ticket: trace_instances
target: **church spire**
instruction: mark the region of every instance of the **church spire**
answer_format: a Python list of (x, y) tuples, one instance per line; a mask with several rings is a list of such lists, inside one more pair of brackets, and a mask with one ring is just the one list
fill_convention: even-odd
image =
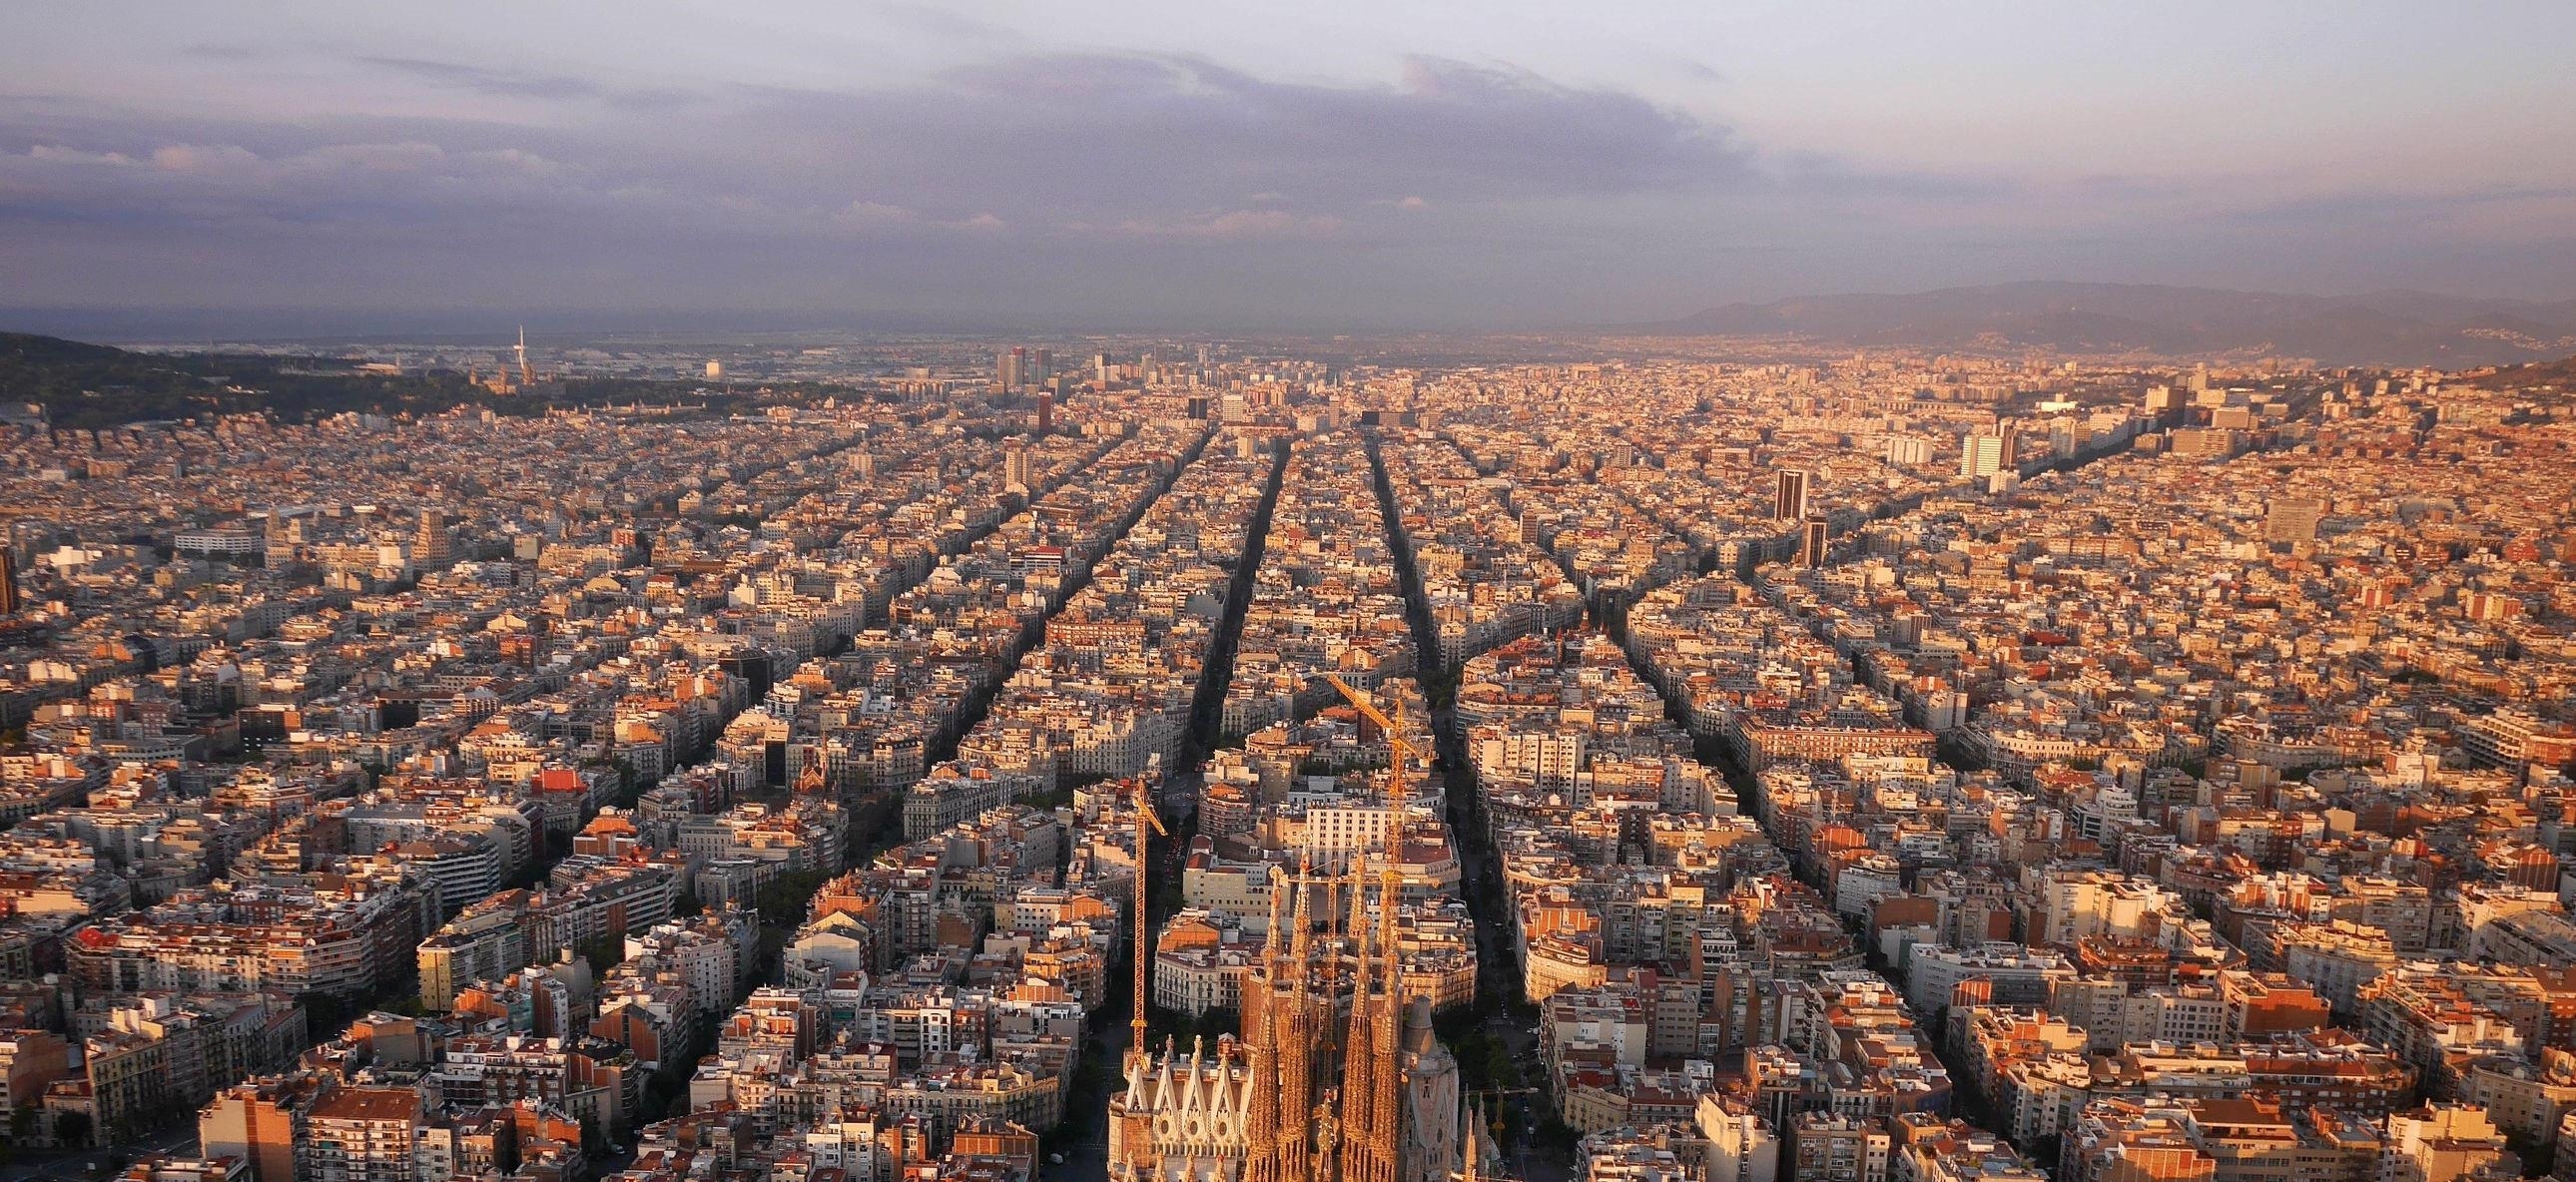
[(1344, 1138), (1340, 1176), (1345, 1182), (1367, 1182), (1374, 1131), (1381, 1116), (1376, 1111), (1374, 1011), (1371, 995), (1372, 937), (1365, 910), (1366, 878), (1360, 862), (1355, 858), (1350, 872), (1352, 912), (1350, 920), (1351, 978), (1351, 1002), (1343, 1045), (1342, 1115)]

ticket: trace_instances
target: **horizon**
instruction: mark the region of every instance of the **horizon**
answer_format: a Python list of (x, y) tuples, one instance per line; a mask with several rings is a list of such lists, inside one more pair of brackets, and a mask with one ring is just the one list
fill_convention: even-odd
[[(820, 309), (687, 309), (541, 308), (518, 312), (496, 307), (460, 306), (355, 310), (314, 307), (0, 307), (0, 333), (23, 333), (113, 345), (179, 347), (192, 343), (286, 344), (311, 342), (474, 339), (531, 325), (543, 336), (582, 338), (658, 334), (910, 336), (1005, 339), (1027, 335), (1098, 336), (1207, 335), (1288, 340), (1340, 338), (1643, 335), (1723, 312), (1849, 300), (1898, 300), (2056, 288), (2325, 301), (2360, 306), (2376, 301), (2418, 300), (2576, 317), (2576, 297), (2555, 300), (2489, 296), (2401, 287), (2352, 292), (2281, 291), (2055, 279), (2030, 279), (1901, 291), (1823, 291), (1709, 305), (1646, 321), (1463, 325), (1334, 323), (1302, 318), (1260, 323), (1093, 322), (1013, 316), (978, 310), (915, 309), (842, 312)], [(1722, 331), (1668, 335), (1747, 335)]]
[(2551, 303), (2576, 298), (2576, 84), (2551, 58), (2576, 35), (2576, 9), (2497, 2), (2461, 15), (2384, 2), (2339, 8), (2332, 22), (2210, 4), (2106, 14), (1988, 4), (1962, 10), (1643, 7), (1567, 30), (1541, 5), (1489, 5), (1475, 19), (1329, 3), (1267, 14), (1147, 0), (1076, 16), (1022, 3), (789, 5), (721, 18), (675, 5), (636, 5), (610, 27), (571, 7), (469, 5), (351, 15), (298, 0), (239, 11), (174, 10), (138, 28), (89, 8), (29, 13), (0, 57), (0, 266), (15, 277), (14, 312), (74, 321), (302, 322), (290, 335), (474, 316), (629, 323), (968, 323), (982, 327), (1364, 332), (1557, 331), (1668, 320), (1731, 304), (2040, 282), (2135, 284), (2345, 297), (2404, 290)]

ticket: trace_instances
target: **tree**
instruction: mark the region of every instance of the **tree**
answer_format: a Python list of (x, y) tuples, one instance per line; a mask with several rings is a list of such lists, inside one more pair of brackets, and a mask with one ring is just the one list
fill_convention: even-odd
[(295, 1004), (306, 1013), (308, 1032), (315, 1038), (325, 1040), (336, 1037), (345, 1030), (353, 1016), (349, 1004), (337, 995), (326, 992), (317, 991), (296, 995)]
[(74, 1111), (65, 1111), (55, 1118), (55, 1135), (58, 1142), (67, 1147), (86, 1147), (89, 1143), (92, 1130), (92, 1119), (85, 1113)]
[(755, 905), (763, 922), (776, 927), (793, 928), (802, 924), (812, 898), (826, 879), (819, 871), (797, 871), (778, 876), (759, 890)]
[(621, 935), (604, 934), (577, 946), (576, 951), (589, 965), (594, 974), (604, 973), (624, 960), (624, 941)]

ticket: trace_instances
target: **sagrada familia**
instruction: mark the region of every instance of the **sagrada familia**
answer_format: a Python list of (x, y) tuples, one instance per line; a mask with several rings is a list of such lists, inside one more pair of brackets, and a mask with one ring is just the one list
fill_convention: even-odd
[[(1266, 941), (1261, 960), (1243, 985), (1243, 1038), (1128, 1055), (1124, 1092), (1110, 1101), (1109, 1161), (1111, 1182), (1445, 1182), (1476, 1178), (1489, 1147), (1475, 1134), (1454, 1057), (1433, 1038), (1429, 999), (1403, 997), (1395, 920), (1400, 881), (1391, 869), (1380, 875), (1372, 929), (1365, 874), (1288, 874), (1274, 867)], [(1324, 895), (1323, 915), (1336, 916), (1343, 891), (1349, 892), (1348, 923), (1317, 937), (1310, 899)]]

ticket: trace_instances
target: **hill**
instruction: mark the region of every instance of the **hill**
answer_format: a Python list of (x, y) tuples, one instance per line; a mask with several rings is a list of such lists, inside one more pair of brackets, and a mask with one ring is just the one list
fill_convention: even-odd
[(2488, 387), (2576, 392), (2576, 356), (2550, 361), (2504, 367), (2472, 378), (2474, 384)]
[(2182, 356), (2239, 354), (2307, 357), (2329, 364), (2469, 367), (2529, 362), (2576, 352), (2576, 303), (2471, 299), (2413, 292), (2337, 297), (2145, 285), (2035, 282), (1946, 289), (1903, 295), (1855, 294), (1724, 305), (1675, 320), (1615, 327), (1607, 331), (1657, 335), (1788, 335), (1847, 345), (1998, 351), (2033, 347), (2065, 352)]
[[(441, 412), (459, 405), (482, 405), (504, 414), (535, 414), (548, 407), (630, 401), (711, 400), (696, 384), (619, 379), (577, 379), (560, 383), (541, 397), (497, 396), (451, 371), (393, 374), (367, 373), (338, 358), (221, 354), (152, 355), (33, 334), (0, 333), (0, 403), (42, 403), (54, 427), (95, 429), (133, 422), (265, 410), (289, 421), (348, 411), (384, 414)], [(737, 396), (715, 395), (711, 401), (730, 402)]]

